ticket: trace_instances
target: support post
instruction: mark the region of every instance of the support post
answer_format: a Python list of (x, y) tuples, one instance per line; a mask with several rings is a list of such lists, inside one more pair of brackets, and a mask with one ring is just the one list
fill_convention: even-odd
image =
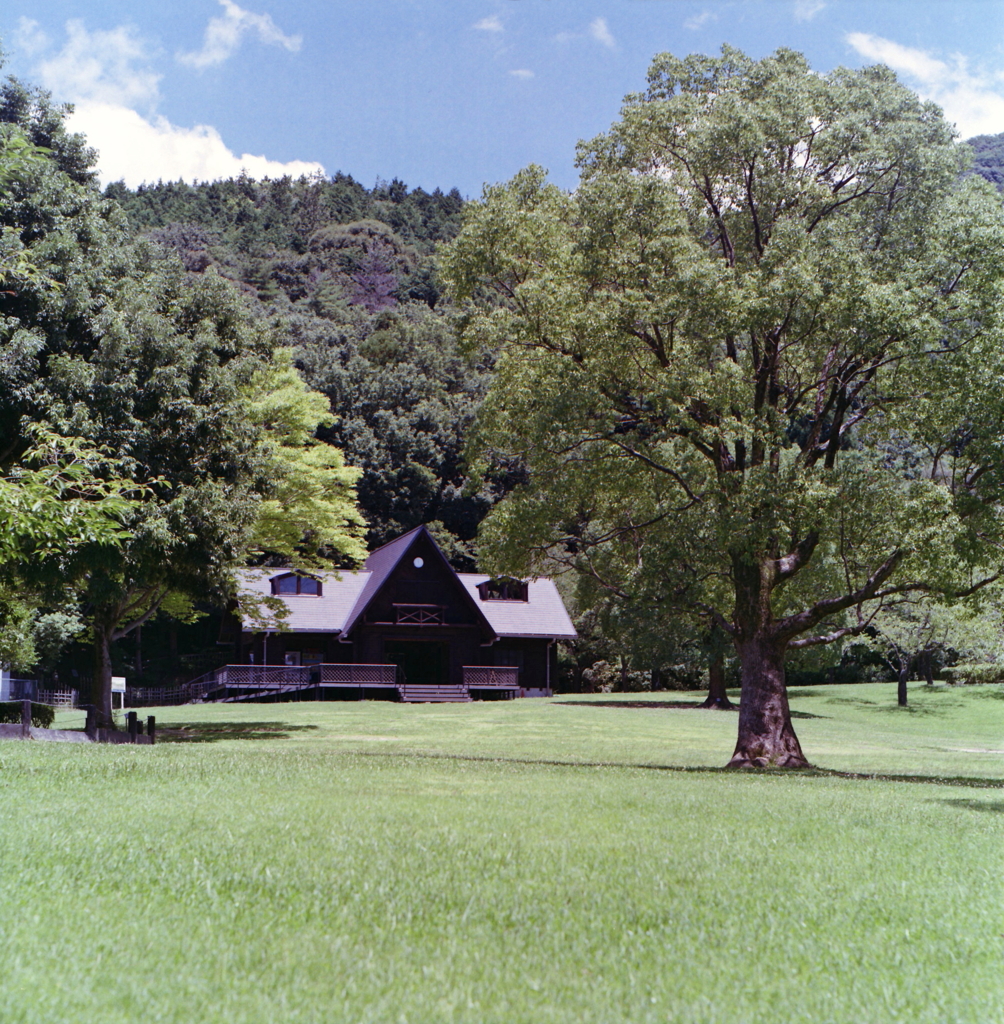
[(147, 734), (149, 737), (151, 745), (155, 743), (155, 716), (147, 716)]
[(138, 732), (138, 716), (135, 711), (131, 711), (127, 715), (128, 731), (130, 739), (130, 742), (135, 743)]
[(93, 705), (89, 705), (86, 709), (85, 733), (93, 739), (97, 739), (97, 714), (96, 709)]
[(22, 738), (30, 738), (31, 721), (32, 713), (30, 700), (22, 700), (21, 718)]

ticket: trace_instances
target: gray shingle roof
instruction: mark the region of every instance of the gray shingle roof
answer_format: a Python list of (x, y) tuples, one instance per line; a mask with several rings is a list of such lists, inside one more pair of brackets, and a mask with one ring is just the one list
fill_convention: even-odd
[[(356, 605), (371, 574), (367, 571), (350, 572), (344, 571), (338, 574), (331, 572), (311, 573), (322, 581), (322, 596), (285, 596), (284, 599), (290, 611), (284, 628), (296, 632), (342, 632), (346, 621)], [(247, 590), (264, 595), (271, 595), (271, 579), (288, 571), (280, 569), (243, 570), (239, 575), (242, 586)], [(250, 628), (249, 622), (245, 621), (244, 628)]]
[(532, 579), (528, 585), (528, 601), (481, 601), (477, 586), (491, 579), (488, 575), (459, 573), (458, 578), (479, 604), (490, 624), (500, 637), (535, 637), (571, 639), (578, 636), (554, 582), (547, 578)]
[[(420, 533), (427, 533), (423, 525), (370, 553), (363, 570), (311, 573), (322, 581), (322, 596), (283, 596), (290, 612), (283, 628), (293, 632), (348, 633), (384, 582)], [(575, 638), (577, 634), (555, 585), (550, 579), (541, 577), (528, 583), (528, 601), (482, 601), (476, 586), (492, 578), (481, 574), (455, 574), (475, 607), (498, 637)], [(264, 595), (271, 595), (271, 579), (288, 571), (281, 569), (252, 569), (239, 573), (243, 588)], [(250, 620), (245, 620), (244, 629), (254, 628)]]

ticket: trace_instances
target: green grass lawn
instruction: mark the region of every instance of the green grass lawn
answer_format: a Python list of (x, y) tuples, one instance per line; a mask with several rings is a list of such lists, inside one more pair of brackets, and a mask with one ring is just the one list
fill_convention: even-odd
[[(736, 714), (645, 704), (698, 699), (677, 694), (408, 706), (380, 703), (191, 706), (156, 710), (163, 740), (154, 748), (6, 742), (0, 745), (0, 949), (0, 1022), (430, 1022), (445, 1021), (594, 1022), (995, 1024), (1004, 1017), (1004, 688), (910, 688), (910, 709), (896, 709), (894, 686), (886, 684), (795, 690), (796, 730), (818, 773), (722, 772), (735, 740)], [(73, 727), (80, 716), (61, 712), (56, 725)]]

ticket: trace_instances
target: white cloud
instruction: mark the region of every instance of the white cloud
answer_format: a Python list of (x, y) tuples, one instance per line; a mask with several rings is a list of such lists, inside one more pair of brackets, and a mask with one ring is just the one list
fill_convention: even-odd
[(493, 15), (483, 18), (474, 24), (473, 28), (477, 30), (499, 33), (504, 32), (504, 26), (498, 16)]
[(993, 134), (1004, 131), (1004, 95), (1001, 75), (977, 74), (970, 71), (964, 58), (956, 55), (949, 64), (922, 50), (904, 46), (888, 39), (865, 33), (856, 32), (847, 34), (846, 40), (857, 52), (867, 59), (883, 63), (902, 74), (923, 98), (932, 100), (942, 107), (948, 120), (954, 122), (964, 138), (979, 134)]
[(609, 48), (615, 48), (617, 44), (615, 39), (610, 30), (605, 18), (598, 17), (589, 24), (585, 32), (562, 31), (553, 36), (556, 42), (563, 45), (589, 38)]
[(162, 76), (154, 72), (147, 66), (136, 66), (138, 62), (146, 62), (147, 56), (144, 44), (131, 28), (123, 26), (107, 31), (88, 32), (82, 21), (74, 19), (66, 23), (68, 39), (61, 51), (53, 57), (40, 63), (37, 70), (44, 86), (61, 98), (127, 105), (154, 104), (158, 97), (158, 84)]
[(616, 45), (616, 41), (610, 31), (605, 18), (599, 17), (590, 23), (589, 28), (589, 33), (593, 39), (605, 46), (613, 49)]
[[(161, 75), (151, 69), (145, 43), (128, 27), (89, 33), (80, 20), (67, 22), (67, 44), (54, 56), (41, 62), (35, 70), (43, 85), (54, 93), (57, 100), (73, 101), (75, 110), (68, 120), (69, 129), (85, 134), (89, 144), (98, 150), (99, 177), (103, 183), (123, 179), (130, 187), (159, 180), (206, 181), (238, 175), (244, 170), (253, 177), (311, 174), (325, 170), (319, 163), (306, 161), (281, 162), (246, 153), (238, 156), (229, 149), (214, 126), (180, 127), (153, 113), (158, 100)], [(135, 107), (147, 108), (145, 117)]]
[(711, 20), (718, 21), (718, 15), (708, 10), (704, 10), (700, 14), (690, 17), (684, 23), (685, 28), (691, 30), (698, 30)]
[(510, 75), (519, 79), (531, 79), (535, 77), (535, 73), (531, 70), (527, 69), (514, 69), (509, 72)]
[(302, 41), (302, 36), (286, 36), (275, 24), (269, 15), (252, 13), (243, 9), (231, 0), (218, 0), (225, 11), (222, 16), (211, 18), (205, 30), (202, 50), (178, 54), (177, 60), (200, 70), (222, 63), (237, 50), (245, 34), (253, 31), (262, 42), (279, 45), (290, 51), (299, 51)]
[(27, 55), (32, 56), (46, 48), (49, 44), (49, 38), (41, 28), (38, 22), (21, 15), (18, 22), (18, 27), (14, 35), (14, 41), (18, 48)]
[(255, 178), (324, 173), (323, 165), (315, 162), (297, 161), (281, 162), (250, 154), (236, 155), (228, 148), (215, 128), (205, 125), (186, 128), (173, 125), (163, 117), (145, 118), (135, 111), (121, 105), (94, 101), (79, 102), (68, 120), (69, 129), (85, 133), (88, 140), (99, 152), (99, 174), (103, 184), (121, 179), (134, 188), (144, 182), (163, 180), (207, 181), (236, 176), (243, 170)]
[(904, 46), (893, 41), (865, 33), (856, 32), (847, 34), (847, 42), (864, 57), (884, 63), (894, 69), (925, 81), (932, 81), (943, 77), (948, 70), (947, 64), (932, 57), (925, 51)]
[(794, 16), (796, 21), (801, 22), (810, 21), (827, 6), (826, 0), (795, 0), (794, 9)]

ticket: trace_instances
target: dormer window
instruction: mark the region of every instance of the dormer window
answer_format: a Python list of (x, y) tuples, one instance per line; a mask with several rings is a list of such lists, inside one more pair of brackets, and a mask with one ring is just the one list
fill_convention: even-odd
[(510, 578), (501, 578), (499, 579), (489, 580), (477, 585), (481, 601), (497, 601), (528, 602), (528, 582)]
[(321, 596), (322, 590), (321, 582), (315, 577), (290, 573), (271, 578), (272, 595), (287, 596)]

